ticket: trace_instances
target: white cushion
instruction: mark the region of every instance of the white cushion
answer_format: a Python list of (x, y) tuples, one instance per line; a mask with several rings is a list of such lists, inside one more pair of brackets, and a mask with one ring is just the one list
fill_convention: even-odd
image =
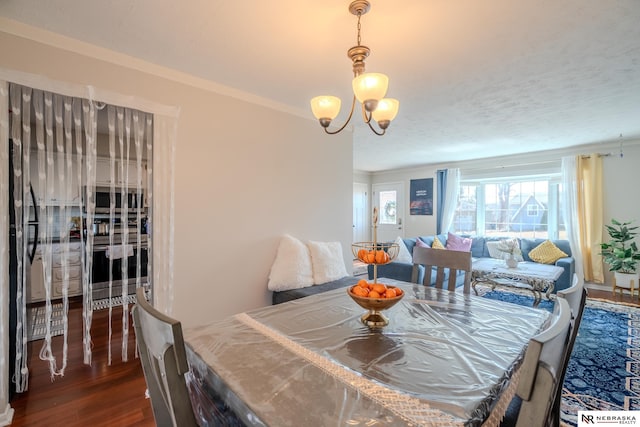
[(500, 241), (487, 241), (486, 244), (491, 258), (502, 259), (504, 258), (505, 253), (499, 250), (498, 248), (500, 244)]
[(342, 278), (348, 275), (344, 261), (342, 247), (340, 242), (325, 242), (309, 241), (307, 244), (311, 257), (314, 284), (321, 284)]
[(306, 287), (314, 284), (312, 265), (308, 247), (301, 241), (289, 235), (284, 235), (281, 239), (277, 252), (276, 258), (271, 268), (268, 284), (268, 289), (272, 291), (281, 291)]
[[(513, 239), (514, 244), (518, 245), (518, 242), (516, 238), (512, 239), (504, 239), (496, 241), (487, 241), (486, 244), (491, 258), (503, 259), (507, 259), (509, 255), (508, 253), (500, 250), (500, 248), (506, 249), (507, 247), (504, 243)], [(524, 261), (523, 257), (521, 253), (515, 253), (514, 258), (519, 262)]]
[(399, 247), (398, 255), (397, 256), (395, 260), (396, 262), (405, 263), (411, 264), (413, 262), (412, 260), (412, 256), (408, 250), (402, 238), (401, 237), (397, 237), (394, 243), (396, 243)]

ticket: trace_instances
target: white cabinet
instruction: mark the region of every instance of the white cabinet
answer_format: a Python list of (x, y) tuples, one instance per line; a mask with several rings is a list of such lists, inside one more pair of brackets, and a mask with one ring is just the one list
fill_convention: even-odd
[[(117, 186), (122, 186), (128, 182), (128, 188), (136, 188), (138, 184), (138, 168), (137, 161), (126, 161), (114, 160), (115, 169), (113, 179), (111, 173), (111, 162), (110, 158), (97, 158), (96, 163), (96, 186), (110, 186), (112, 182)], [(142, 188), (146, 188), (146, 162), (141, 162), (141, 170), (140, 183)], [(121, 163), (126, 166), (121, 168)]]
[[(67, 165), (67, 159), (66, 155), (53, 154), (53, 163), (49, 166), (45, 158), (44, 170), (45, 182), (41, 182), (40, 178), (39, 163), (38, 158), (32, 153), (30, 164), (30, 180), (39, 205), (50, 205), (54, 206), (69, 205), (77, 205), (80, 200), (80, 185), (78, 181), (78, 171), (77, 156), (71, 155), (71, 164)], [(60, 173), (62, 173), (62, 179), (60, 179)]]
[[(69, 277), (68, 286), (68, 293), (69, 297), (82, 295), (82, 274), (81, 255), (82, 247), (80, 242), (70, 242), (68, 245), (68, 251), (66, 261), (67, 269)], [(29, 303), (33, 302), (44, 301), (46, 296), (43, 266), (43, 257), (46, 252), (46, 246), (42, 245), (37, 248), (31, 268), (29, 293), (26, 298)], [(65, 262), (63, 256), (65, 248), (65, 244), (57, 243), (51, 245), (51, 277), (51, 299), (57, 299), (62, 298), (63, 294), (64, 276), (65, 270), (64, 266)]]

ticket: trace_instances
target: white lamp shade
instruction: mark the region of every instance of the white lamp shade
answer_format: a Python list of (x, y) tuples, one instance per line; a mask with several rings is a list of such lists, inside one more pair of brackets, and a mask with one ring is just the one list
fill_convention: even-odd
[(341, 105), (341, 101), (338, 97), (332, 96), (318, 96), (313, 98), (310, 102), (312, 111), (316, 119), (328, 119), (333, 120), (338, 114), (340, 110)]
[(353, 79), (352, 84), (353, 90), (356, 97), (361, 103), (363, 103), (368, 100), (381, 100), (386, 94), (388, 86), (388, 78), (386, 75), (379, 73), (363, 73)]
[(399, 106), (399, 102), (397, 99), (389, 98), (384, 98), (379, 101), (376, 109), (372, 113), (373, 119), (378, 122), (386, 120), (391, 121), (395, 118), (398, 112)]

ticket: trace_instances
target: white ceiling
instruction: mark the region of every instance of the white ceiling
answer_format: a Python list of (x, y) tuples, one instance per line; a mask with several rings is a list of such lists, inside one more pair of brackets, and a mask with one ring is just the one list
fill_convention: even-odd
[[(355, 114), (354, 169), (375, 171), (426, 164), (482, 158), (615, 140), (640, 138), (640, 0), (372, 0), (372, 10), (362, 18), (362, 43), (372, 48), (366, 70), (384, 72), (390, 76), (389, 96), (400, 99), (400, 113), (383, 138), (372, 135)], [(112, 2), (93, 0), (1, 0), (0, 15), (15, 20), (203, 78), (283, 104), (302, 115), (311, 117), (308, 100), (318, 94), (335, 94), (343, 99), (343, 110), (350, 105), (352, 73), (346, 50), (356, 44), (356, 18), (348, 12), (349, 0), (273, 0), (267, 1), (191, 0), (187, 1), (135, 0)], [(335, 122), (346, 119), (344, 110)]]

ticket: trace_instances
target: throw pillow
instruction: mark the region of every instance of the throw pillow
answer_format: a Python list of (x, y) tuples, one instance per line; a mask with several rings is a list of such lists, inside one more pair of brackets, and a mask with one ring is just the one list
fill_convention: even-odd
[(434, 237), (434, 240), (432, 244), (431, 248), (436, 249), (446, 249), (445, 247), (437, 237)]
[(446, 248), (450, 250), (469, 252), (471, 250), (472, 240), (471, 238), (466, 238), (453, 234), (449, 232), (447, 237)]
[(518, 249), (514, 255), (515, 260), (519, 262), (524, 261), (523, 257), (519, 248), (519, 243), (517, 238), (510, 239), (504, 239), (500, 240), (488, 241), (486, 243), (489, 254), (491, 258), (502, 259), (508, 259), (508, 253), (504, 251), (510, 247), (518, 247)]
[(406, 245), (401, 237), (397, 237), (394, 243), (398, 245), (399, 249), (398, 254), (396, 257), (395, 261), (398, 262), (410, 264), (412, 263), (412, 256), (410, 252), (408, 250)]
[(268, 289), (272, 291), (281, 291), (306, 287), (314, 284), (311, 260), (308, 248), (303, 242), (289, 235), (284, 235), (281, 239), (277, 252), (275, 260), (271, 268), (268, 283)]
[(311, 257), (314, 284), (321, 284), (342, 278), (348, 275), (344, 261), (342, 247), (340, 242), (323, 242), (309, 241), (307, 244)]
[(550, 240), (546, 240), (535, 248), (529, 252), (529, 258), (536, 262), (546, 264), (554, 264), (558, 259), (569, 256), (561, 250), (554, 244)]
[(418, 247), (424, 247), (428, 248), (433, 246), (430, 246), (421, 239), (417, 237), (415, 246)]
[(499, 250), (500, 243), (499, 239), (494, 241), (487, 241), (486, 244), (489, 254), (490, 258), (500, 259), (504, 259), (504, 254), (503, 252)]

